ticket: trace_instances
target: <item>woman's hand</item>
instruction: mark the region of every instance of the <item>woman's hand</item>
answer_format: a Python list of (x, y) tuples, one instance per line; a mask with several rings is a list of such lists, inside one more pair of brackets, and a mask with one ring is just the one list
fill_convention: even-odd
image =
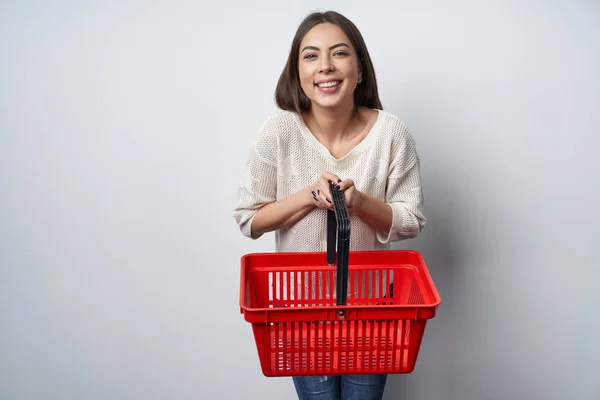
[(338, 184), (334, 190), (338, 190), (344, 192), (346, 202), (349, 213), (352, 213), (358, 209), (361, 205), (363, 201), (363, 193), (356, 188), (352, 179), (347, 179), (338, 183)]
[(312, 201), (314, 205), (320, 208), (333, 209), (332, 199), (330, 187), (330, 181), (336, 184), (333, 190), (343, 191), (347, 205), (348, 211), (351, 212), (360, 206), (363, 198), (362, 193), (356, 189), (353, 180), (349, 179), (343, 180), (336, 175), (328, 172), (325, 172), (309, 189), (312, 196)]
[(340, 178), (334, 174), (328, 172), (324, 172), (322, 176), (312, 185), (309, 187), (309, 191), (312, 196), (312, 204), (320, 208), (333, 209), (332, 198), (330, 187), (330, 182), (333, 182), (337, 184), (343, 182)]

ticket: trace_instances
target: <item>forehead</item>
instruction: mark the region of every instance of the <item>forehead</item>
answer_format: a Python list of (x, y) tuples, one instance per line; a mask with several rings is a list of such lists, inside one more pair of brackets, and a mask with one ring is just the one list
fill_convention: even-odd
[(306, 46), (316, 46), (320, 48), (324, 48), (341, 42), (345, 43), (349, 46), (352, 46), (351, 42), (341, 28), (334, 24), (330, 23), (321, 23), (312, 28), (304, 37), (301, 42), (300, 49), (301, 51)]

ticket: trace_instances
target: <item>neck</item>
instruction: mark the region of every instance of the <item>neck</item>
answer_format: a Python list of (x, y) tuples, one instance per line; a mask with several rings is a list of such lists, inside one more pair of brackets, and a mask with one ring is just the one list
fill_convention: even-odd
[(341, 108), (331, 109), (325, 109), (318, 107), (313, 107), (308, 115), (311, 125), (313, 125), (321, 136), (329, 141), (334, 141), (342, 139), (348, 132), (352, 124), (358, 116), (358, 110), (352, 103), (350, 106)]

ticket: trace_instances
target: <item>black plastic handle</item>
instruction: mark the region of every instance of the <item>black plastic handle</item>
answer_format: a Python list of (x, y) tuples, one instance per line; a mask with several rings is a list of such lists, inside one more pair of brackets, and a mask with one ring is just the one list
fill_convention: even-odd
[[(329, 265), (336, 264), (337, 268), (336, 290), (337, 292), (336, 300), (338, 305), (346, 305), (347, 297), (348, 273), (349, 246), (350, 238), (350, 219), (344, 194), (343, 192), (334, 190), (336, 183), (331, 183), (330, 187), (332, 195), (333, 210), (328, 210), (327, 231), (327, 261)], [(336, 255), (336, 247), (337, 249), (337, 258)]]

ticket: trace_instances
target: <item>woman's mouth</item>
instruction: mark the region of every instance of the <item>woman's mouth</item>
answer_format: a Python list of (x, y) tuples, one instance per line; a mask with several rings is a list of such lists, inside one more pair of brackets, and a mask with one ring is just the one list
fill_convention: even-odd
[(331, 80), (333, 81), (320, 82), (316, 84), (320, 91), (326, 93), (331, 93), (336, 91), (341, 84), (343, 82), (340, 80)]

